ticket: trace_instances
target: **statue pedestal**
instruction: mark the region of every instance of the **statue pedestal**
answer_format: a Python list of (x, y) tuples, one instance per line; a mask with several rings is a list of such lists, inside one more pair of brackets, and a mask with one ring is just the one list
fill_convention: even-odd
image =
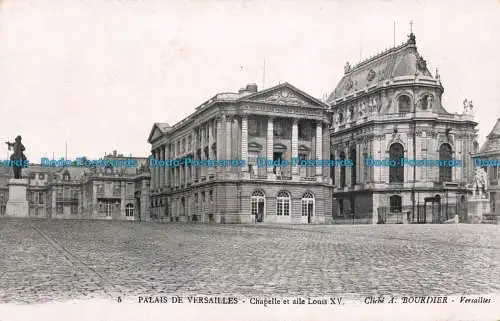
[(29, 217), (29, 208), (26, 196), (26, 192), (28, 183), (28, 179), (10, 179), (8, 184), (9, 188), (9, 198), (6, 207), (6, 216), (15, 217)]
[(483, 214), (487, 214), (490, 213), (490, 200), (485, 198), (484, 198), (473, 197), (468, 200), (468, 221), (473, 224), (478, 224), (482, 222), (482, 220)]

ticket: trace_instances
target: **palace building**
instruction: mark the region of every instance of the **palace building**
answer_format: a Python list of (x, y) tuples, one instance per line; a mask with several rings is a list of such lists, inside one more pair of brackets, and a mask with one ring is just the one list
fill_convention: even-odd
[[(133, 160), (136, 166), (106, 166), (71, 166), (51, 167), (33, 163), (22, 171), (23, 178), (28, 179), (27, 198), (29, 209), (28, 217), (63, 219), (94, 219), (117, 220), (149, 220), (149, 184), (150, 176), (146, 158), (126, 157), (114, 152), (103, 157), (103, 159), (119, 163), (124, 161)], [(12, 169), (7, 167), (0, 167), (0, 216), (5, 215), (7, 202), (9, 198), (8, 180), (12, 177)]]
[[(272, 222), (295, 223), (325, 223), (331, 221), (332, 189), (329, 166), (301, 166), (296, 163), (305, 164), (312, 160), (330, 160), (330, 147), (329, 129), (331, 117), (329, 108), (326, 104), (289, 84), (285, 83), (260, 91), (255, 84), (251, 84), (235, 93), (219, 93), (195, 109), (193, 113), (172, 127), (166, 123), (154, 123), (147, 141), (152, 145), (151, 168), (151, 214), (153, 218), (171, 221), (194, 221), (224, 223), (247, 223)], [(230, 161), (231, 165), (211, 166), (215, 161)]]
[[(353, 167), (338, 167), (331, 173), (334, 187), (333, 223), (419, 223), (442, 222), (458, 214), (461, 222), (467, 221), (466, 202), (474, 170), (471, 157), (478, 149), (476, 124), (472, 115), (473, 103), (465, 101), (463, 113), (448, 113), (442, 103), (443, 87), (437, 69), (434, 76), (429, 72), (426, 62), (417, 49), (415, 35), (411, 33), (407, 41), (401, 45), (385, 51), (354, 66), (346, 65), (345, 74), (327, 100), (333, 112), (333, 124), (330, 131), (332, 159), (351, 159)], [(388, 165), (378, 166), (370, 160), (385, 161)], [(441, 166), (427, 166), (431, 163), (439, 163)]]

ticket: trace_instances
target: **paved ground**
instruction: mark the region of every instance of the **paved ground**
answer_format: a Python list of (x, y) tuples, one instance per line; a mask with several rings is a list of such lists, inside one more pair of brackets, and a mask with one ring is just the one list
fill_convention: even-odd
[(342, 226), (245, 226), (220, 225), (216, 226), (97, 221), (41, 220), (21, 220), (1, 218), (0, 223), (0, 302), (42, 302), (84, 297), (159, 295), (166, 293), (183, 295), (190, 294), (260, 296), (275, 294), (279, 296), (305, 295), (312, 296), (341, 295), (354, 298), (364, 295), (455, 295), (500, 293), (500, 225), (398, 225)]

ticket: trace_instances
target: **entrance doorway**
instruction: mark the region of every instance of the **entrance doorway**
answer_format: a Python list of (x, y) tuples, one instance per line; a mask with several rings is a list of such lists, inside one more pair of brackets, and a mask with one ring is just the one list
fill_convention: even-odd
[(262, 191), (258, 190), (253, 192), (251, 198), (251, 209), (255, 222), (260, 223), (264, 221), (265, 213), (265, 195)]
[(310, 224), (313, 222), (314, 210), (315, 203), (313, 194), (309, 192), (307, 192), (303, 194), (301, 202), (302, 206), (301, 211), (302, 209), (301, 218), (301, 223), (305, 223)]

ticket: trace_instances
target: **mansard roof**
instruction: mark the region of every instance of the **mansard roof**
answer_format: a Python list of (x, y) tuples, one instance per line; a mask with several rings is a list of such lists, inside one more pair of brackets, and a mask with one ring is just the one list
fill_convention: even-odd
[(500, 154), (500, 118), (499, 118), (488, 136), (486, 141), (481, 148), (479, 153), (482, 154), (490, 153), (494, 154), (496, 153)]
[(399, 46), (387, 50), (358, 64), (352, 68), (347, 64), (345, 68), (345, 74), (335, 89), (326, 100), (330, 104), (337, 99), (351, 94), (358, 90), (371, 87), (375, 85), (384, 83), (388, 80), (398, 77), (413, 76), (418, 75), (433, 78), (427, 67), (426, 62), (420, 55), (417, 50), (415, 38), (412, 32), (409, 36), (408, 41)]

